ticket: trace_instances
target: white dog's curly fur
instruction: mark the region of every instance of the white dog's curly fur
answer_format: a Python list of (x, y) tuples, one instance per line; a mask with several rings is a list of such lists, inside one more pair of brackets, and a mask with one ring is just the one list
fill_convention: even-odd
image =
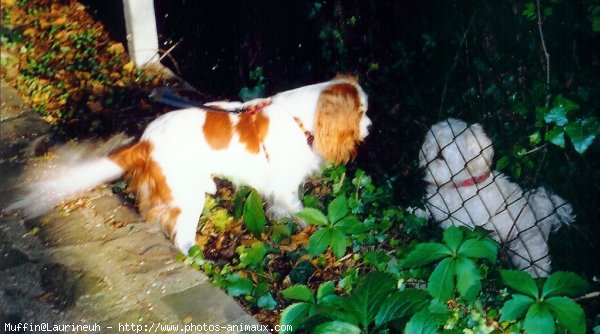
[(491, 142), (479, 124), (469, 126), (463, 121), (452, 118), (433, 125), (427, 133), (419, 155), (420, 166), (425, 168), (427, 187), (427, 207), (433, 217), (444, 228), (463, 225), (471, 227), (480, 226), (491, 232), (491, 236), (497, 241), (503, 243), (508, 250), (510, 260), (515, 267), (526, 271), (535, 277), (545, 277), (551, 272), (551, 265), (547, 240), (551, 231), (555, 231), (563, 224), (569, 224), (575, 220), (572, 208), (566, 201), (542, 187), (524, 193), (517, 184), (510, 182), (505, 175), (491, 169), (494, 151)]

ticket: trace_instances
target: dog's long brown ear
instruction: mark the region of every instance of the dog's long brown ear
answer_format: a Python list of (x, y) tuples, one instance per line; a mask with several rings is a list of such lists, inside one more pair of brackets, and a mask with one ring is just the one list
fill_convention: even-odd
[(339, 83), (333, 85), (322, 91), (317, 104), (315, 139), (315, 145), (317, 150), (324, 158), (337, 164), (341, 163), (345, 163), (355, 156), (357, 142), (359, 141), (360, 131), (359, 126), (362, 115), (360, 111), (360, 94), (356, 86), (350, 83)]

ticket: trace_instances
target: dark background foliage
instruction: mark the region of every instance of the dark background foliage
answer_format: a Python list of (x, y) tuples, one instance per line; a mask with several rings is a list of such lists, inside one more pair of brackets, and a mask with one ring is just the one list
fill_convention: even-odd
[[(550, 129), (536, 115), (536, 109), (542, 108), (560, 94), (580, 106), (573, 117), (600, 116), (599, 54), (600, 34), (593, 29), (594, 10), (599, 5), (597, 1), (569, 0), (541, 0), (544, 38), (550, 58), (550, 90), (545, 86), (547, 68), (539, 32), (535, 1), (519, 0), (503, 1), (387, 1), (367, 0), (341, 1), (156, 1), (156, 6), (162, 50), (178, 44), (163, 62), (203, 93), (216, 99), (237, 99), (241, 88), (263, 84), (266, 96), (293, 87), (329, 79), (339, 72), (356, 73), (369, 96), (370, 114), (374, 121), (374, 129), (360, 153), (357, 165), (367, 170), (380, 183), (392, 183), (398, 206), (418, 205), (423, 195), (422, 173), (417, 166), (418, 150), (425, 132), (432, 124), (448, 117), (457, 117), (471, 123), (480, 122), (494, 141), (497, 161), (503, 157), (506, 163), (503, 170), (526, 189), (543, 185), (553, 190), (572, 203), (578, 216), (575, 226), (563, 229), (551, 238), (554, 268), (582, 273), (590, 278), (600, 273), (599, 237), (600, 233), (600, 149), (597, 140), (582, 156), (567, 142), (564, 149), (550, 143), (532, 143), (528, 137), (537, 130), (543, 135)], [(114, 14), (121, 1), (87, 1), (118, 40), (124, 36)], [(250, 74), (260, 67), (262, 72)]]

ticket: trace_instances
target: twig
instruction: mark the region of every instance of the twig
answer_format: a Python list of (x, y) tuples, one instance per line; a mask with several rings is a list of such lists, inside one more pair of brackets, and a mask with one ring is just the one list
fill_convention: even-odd
[(600, 291), (595, 291), (597, 292), (592, 292), (577, 298), (575, 298), (575, 301), (580, 301), (584, 300), (597, 298), (600, 297)]
[(459, 56), (463, 46), (466, 42), (467, 36), (471, 28), (476, 15), (476, 11), (471, 18), (469, 25), (466, 31), (463, 31), (463, 37), (458, 47), (454, 57), (453, 64), (446, 74), (441, 98), (439, 110), (438, 114), (441, 115), (443, 110), (446, 95), (448, 87), (448, 83), (451, 75), (454, 70), (458, 64)]
[(546, 82), (546, 92), (547, 90), (546, 99), (546, 103), (545, 105), (547, 109), (550, 105), (550, 101), (552, 96), (550, 88), (550, 56), (547, 50), (542, 26), (543, 22), (542, 21), (541, 9), (540, 0), (536, 0), (537, 8), (538, 25), (538, 29), (541, 41), (541, 43), (545, 58)]

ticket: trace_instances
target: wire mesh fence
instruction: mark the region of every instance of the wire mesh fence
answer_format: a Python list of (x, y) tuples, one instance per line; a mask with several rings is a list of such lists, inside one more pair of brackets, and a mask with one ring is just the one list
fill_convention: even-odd
[(456, 226), (481, 227), (489, 231), (492, 238), (502, 245), (501, 252), (512, 266), (526, 271), (535, 277), (546, 277), (551, 271), (551, 260), (549, 254), (548, 240), (551, 232), (558, 230), (563, 224), (570, 224), (575, 218), (572, 208), (565, 200), (542, 187), (525, 191), (517, 184), (509, 180), (507, 176), (493, 169), (493, 160), (494, 150), (490, 139), (479, 124), (470, 125), (458, 119), (448, 119), (432, 126), (427, 133), (419, 154), (420, 166), (425, 169), (425, 180), (427, 184), (426, 206), (433, 219), (443, 227)]

